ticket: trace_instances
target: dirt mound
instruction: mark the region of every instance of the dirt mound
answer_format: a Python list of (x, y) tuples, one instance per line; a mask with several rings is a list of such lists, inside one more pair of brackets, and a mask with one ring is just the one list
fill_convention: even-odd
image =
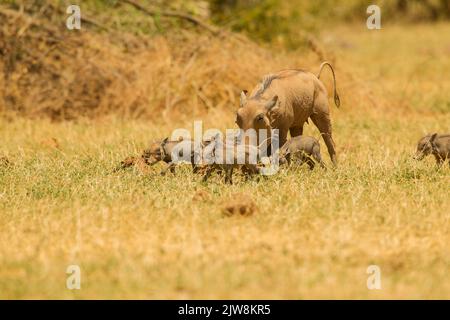
[(132, 111), (140, 97), (136, 97), (123, 106), (121, 94), (125, 94), (133, 74), (127, 67), (127, 57), (120, 49), (110, 43), (107, 37), (87, 31), (69, 31), (62, 25), (51, 23), (60, 14), (48, 8), (40, 17), (34, 17), (9, 9), (1, 8), (2, 24), (0, 31), (0, 51), (4, 58), (0, 63), (0, 67), (3, 72), (3, 84), (0, 88), (4, 104), (3, 109), (30, 116), (47, 115), (54, 119), (71, 119), (80, 116), (94, 116), (112, 109), (126, 109)]
[(67, 16), (51, 6), (42, 5), (38, 10), (22, 12), (0, 5), (0, 15), (2, 22), (0, 29), (0, 54), (4, 57), (0, 62), (0, 69), (3, 73), (0, 77), (0, 110), (31, 116), (48, 116), (54, 119), (72, 119), (80, 117), (97, 117), (116, 112), (122, 116), (172, 119), (180, 116), (190, 117), (203, 113), (212, 108), (235, 109), (240, 90), (249, 89), (266, 73), (283, 68), (318, 65), (314, 54), (299, 55), (295, 58), (263, 49), (245, 38), (228, 33), (219, 35), (181, 30), (170, 35), (151, 37), (116, 31), (99, 32), (98, 28), (85, 23), (80, 30), (68, 30), (62, 22)]
[(192, 197), (192, 201), (197, 202), (205, 202), (210, 200), (211, 199), (211, 195), (207, 190), (203, 189), (198, 189), (194, 194)]
[(244, 194), (239, 193), (233, 195), (229, 199), (225, 201), (223, 205), (222, 212), (225, 216), (250, 216), (258, 212), (258, 208), (253, 200), (251, 196)]

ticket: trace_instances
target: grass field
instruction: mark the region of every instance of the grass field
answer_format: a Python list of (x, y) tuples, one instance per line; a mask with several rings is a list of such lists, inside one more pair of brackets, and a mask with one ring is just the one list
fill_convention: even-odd
[[(146, 172), (137, 168), (119, 172), (111, 171), (126, 156), (139, 154), (149, 140), (166, 136), (176, 127), (193, 127), (190, 121), (163, 123), (107, 117), (103, 119), (53, 123), (48, 120), (0, 119), (0, 155), (6, 156), (13, 164), (0, 166), (0, 298), (226, 298), (375, 298), (450, 298), (450, 235), (449, 166), (437, 169), (432, 158), (417, 162), (411, 159), (418, 139), (428, 132), (450, 132), (450, 24), (414, 26), (385, 26), (379, 31), (345, 27), (322, 33), (321, 39), (336, 56), (338, 83), (343, 104), (340, 110), (332, 107), (335, 140), (338, 148), (339, 166), (337, 170), (308, 170), (304, 167), (285, 169), (275, 176), (246, 182), (236, 176), (234, 186), (224, 185), (220, 177), (215, 176), (205, 183), (187, 167), (178, 169), (176, 175), (159, 176), (161, 164)], [(258, 209), (251, 217), (225, 216), (222, 208), (235, 200), (238, 194), (253, 200)], [(234, 114), (214, 110), (204, 117), (206, 127), (233, 127)], [(81, 267), (81, 290), (68, 290), (66, 268), (73, 263)], [(378, 265), (381, 271), (381, 290), (367, 290), (368, 265)], [(318, 137), (317, 129), (309, 124), (305, 133)], [(322, 156), (330, 163), (322, 140)], [(339, 73), (350, 75), (339, 83)]]

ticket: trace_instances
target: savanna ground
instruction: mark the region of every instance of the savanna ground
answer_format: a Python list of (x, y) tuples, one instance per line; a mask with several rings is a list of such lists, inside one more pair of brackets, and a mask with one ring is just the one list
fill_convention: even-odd
[[(215, 175), (206, 184), (187, 167), (178, 169), (175, 175), (159, 176), (160, 164), (144, 172), (138, 168), (117, 172), (111, 170), (126, 156), (139, 154), (151, 139), (165, 137), (176, 127), (192, 128), (192, 120), (204, 120), (204, 129), (234, 127), (234, 105), (226, 110), (210, 110), (207, 114), (178, 121), (127, 120), (113, 115), (99, 119), (58, 122), (14, 117), (0, 119), (1, 151), (13, 164), (0, 166), (0, 298), (177, 298), (284, 298), (293, 299), (316, 298), (450, 298), (450, 234), (449, 167), (437, 169), (432, 158), (417, 163), (411, 158), (418, 138), (429, 132), (449, 132), (450, 125), (450, 24), (396, 26), (387, 24), (380, 31), (368, 31), (363, 24), (322, 31), (318, 37), (337, 58), (338, 88), (342, 101), (341, 109), (331, 108), (339, 161), (338, 169), (309, 171), (306, 167), (288, 169), (266, 179), (247, 181), (235, 176), (235, 185), (227, 186)], [(252, 199), (259, 210), (250, 216), (224, 216), (223, 207), (235, 200), (237, 194)], [(81, 267), (81, 290), (68, 290), (66, 268), (74, 264)], [(381, 268), (381, 290), (368, 290), (366, 270), (370, 264)], [(318, 130), (310, 124), (304, 133), (318, 137)], [(322, 140), (322, 156), (330, 163)], [(315, 72), (318, 65), (302, 65)]]

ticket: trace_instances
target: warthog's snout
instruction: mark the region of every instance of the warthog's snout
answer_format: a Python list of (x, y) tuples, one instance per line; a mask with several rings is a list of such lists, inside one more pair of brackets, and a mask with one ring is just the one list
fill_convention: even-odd
[(279, 150), (277, 155), (278, 157), (278, 161), (280, 165), (284, 165), (284, 164), (288, 163), (286, 156), (286, 154), (282, 153), (280, 153)]

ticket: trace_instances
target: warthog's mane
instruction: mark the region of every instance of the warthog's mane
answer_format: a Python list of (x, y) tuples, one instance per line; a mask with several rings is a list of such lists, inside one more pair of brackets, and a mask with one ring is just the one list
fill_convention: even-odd
[(300, 69), (290, 69), (288, 70), (284, 70), (279, 72), (275, 74), (270, 74), (263, 76), (262, 80), (257, 90), (251, 97), (251, 98), (256, 99), (260, 98), (265, 91), (269, 88), (273, 80), (285, 78), (292, 76), (304, 71)]
[(265, 75), (262, 79), (261, 84), (260, 82), (259, 87), (255, 93), (251, 98), (257, 98), (261, 97), (261, 96), (270, 85), (271, 84), (273, 80), (278, 78), (278, 75), (274, 74), (268, 74), (270, 75)]

